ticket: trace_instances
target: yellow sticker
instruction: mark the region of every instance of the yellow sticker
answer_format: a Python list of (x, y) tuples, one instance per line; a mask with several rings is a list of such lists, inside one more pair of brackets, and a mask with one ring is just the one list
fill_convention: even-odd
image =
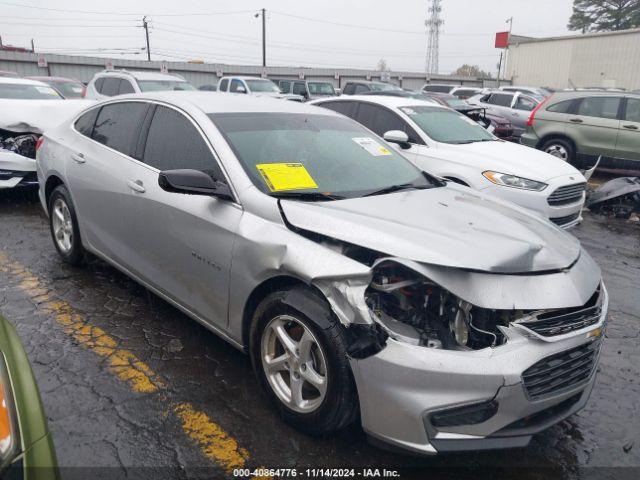
[(302, 163), (270, 163), (268, 164), (258, 164), (256, 167), (263, 178), (268, 187), (271, 192), (305, 189), (316, 189), (319, 188)]

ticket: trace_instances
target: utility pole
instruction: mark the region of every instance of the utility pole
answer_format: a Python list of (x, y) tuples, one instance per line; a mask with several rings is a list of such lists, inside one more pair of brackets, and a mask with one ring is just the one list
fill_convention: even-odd
[(254, 15), (255, 19), (262, 15), (262, 66), (266, 68), (266, 9), (262, 8), (259, 12)]
[(31, 42), (31, 50), (33, 54), (35, 51), (34, 43), (34, 39), (32, 37)]
[(149, 35), (147, 18), (145, 15), (143, 18), (143, 28), (145, 29), (146, 41), (146, 46), (148, 61), (151, 61), (151, 53), (150, 48)]
[(441, 28), (444, 23), (440, 15), (442, 11), (441, 0), (431, 0), (430, 6), (428, 8), (428, 17), (424, 24), (428, 29), (428, 38), (427, 53), (425, 69), (427, 74), (437, 74), (439, 70), (439, 41), (441, 33)]
[(507, 47), (505, 48), (504, 55), (504, 73), (503, 78), (506, 78), (507, 72), (508, 50), (509, 46), (510, 38), (512, 31), (514, 17), (513, 16), (512, 16), (505, 21), (509, 24), (509, 36), (507, 42)]

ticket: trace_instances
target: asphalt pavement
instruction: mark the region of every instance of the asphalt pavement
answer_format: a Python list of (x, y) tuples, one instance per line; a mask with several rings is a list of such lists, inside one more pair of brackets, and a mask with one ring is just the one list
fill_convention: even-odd
[(63, 478), (232, 478), (235, 468), (374, 468), (401, 469), (402, 478), (515, 478), (519, 480), (545, 478), (640, 478), (640, 225), (586, 214), (584, 223), (572, 231), (601, 266), (610, 295), (610, 316), (595, 389), (586, 409), (537, 436), (526, 449), (448, 455), (432, 458), (421, 458), (383, 450), (370, 444), (357, 426), (330, 438), (310, 438), (285, 425), (267, 405), (255, 383), (247, 357), (112, 267), (95, 258), (79, 269), (62, 264), (53, 246), (44, 214), (34, 195), (0, 191), (0, 312), (15, 326), (32, 363), (51, 428)]

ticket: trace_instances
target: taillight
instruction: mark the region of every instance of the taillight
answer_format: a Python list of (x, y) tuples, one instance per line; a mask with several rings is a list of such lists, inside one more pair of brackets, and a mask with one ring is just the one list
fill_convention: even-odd
[(82, 98), (85, 98), (87, 93), (87, 87), (83, 85), (81, 95)]
[(44, 142), (44, 136), (41, 136), (37, 141), (35, 147), (36, 151), (38, 151)]
[(546, 104), (550, 97), (547, 97), (533, 109), (529, 118), (526, 125), (529, 127), (532, 127), (534, 122), (535, 116), (539, 109), (545, 104)]

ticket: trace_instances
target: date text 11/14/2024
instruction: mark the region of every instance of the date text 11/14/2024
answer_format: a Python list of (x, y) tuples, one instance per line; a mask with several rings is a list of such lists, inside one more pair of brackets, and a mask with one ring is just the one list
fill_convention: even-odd
[(400, 473), (396, 470), (381, 468), (366, 468), (358, 469), (348, 468), (344, 469), (338, 468), (308, 468), (304, 469), (288, 468), (257, 468), (255, 469), (233, 469), (233, 476), (237, 478), (298, 478), (296, 477), (305, 478), (400, 478)]

